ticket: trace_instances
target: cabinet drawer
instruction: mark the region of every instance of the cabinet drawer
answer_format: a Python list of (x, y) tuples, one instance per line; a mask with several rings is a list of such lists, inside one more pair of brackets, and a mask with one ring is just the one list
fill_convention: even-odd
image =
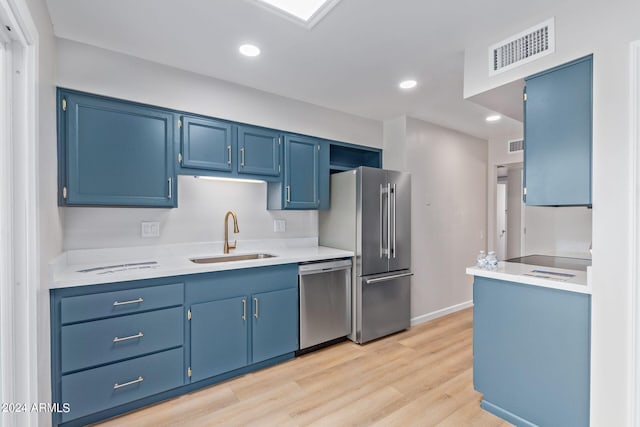
[(183, 304), (184, 295), (182, 283), (134, 289), (64, 298), (61, 301), (61, 322), (64, 324), (114, 316), (179, 305)]
[(126, 403), (180, 386), (184, 384), (183, 361), (183, 348), (171, 350), (114, 364), (98, 368), (63, 376), (61, 384), (62, 390), (61, 400), (70, 404), (70, 412), (61, 416), (64, 422)]
[(183, 323), (184, 311), (183, 307), (177, 307), (132, 315), (65, 326), (61, 328), (61, 367), (63, 373), (95, 366), (170, 348), (183, 345)]

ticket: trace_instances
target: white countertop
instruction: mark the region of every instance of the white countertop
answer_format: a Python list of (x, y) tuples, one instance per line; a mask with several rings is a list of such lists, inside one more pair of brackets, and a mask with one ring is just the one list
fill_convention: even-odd
[[(504, 262), (499, 262), (496, 270), (491, 270), (474, 266), (466, 268), (466, 273), (470, 275), (514, 282), (530, 285), (561, 290), (587, 294), (591, 294), (591, 286), (589, 276), (590, 267), (587, 268), (587, 272), (582, 271), (562, 269), (518, 263)], [(546, 272), (574, 275), (573, 277), (555, 276)], [(540, 270), (536, 272), (532, 270)]]
[(49, 285), (50, 289), (164, 277), (285, 264), (336, 258), (353, 257), (353, 252), (336, 249), (317, 245), (317, 239), (290, 239), (255, 241), (239, 241), (236, 248), (228, 256), (256, 253), (267, 253), (275, 256), (271, 258), (206, 264), (195, 264), (189, 259), (223, 255), (221, 242), (169, 245), (160, 245), (125, 248), (79, 250), (64, 252), (50, 263), (50, 275)]

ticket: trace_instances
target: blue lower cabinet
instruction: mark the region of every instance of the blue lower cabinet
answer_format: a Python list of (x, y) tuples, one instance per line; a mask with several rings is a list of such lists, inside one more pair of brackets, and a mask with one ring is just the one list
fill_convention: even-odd
[(248, 341), (247, 337), (248, 329), (248, 296), (239, 297), (191, 305), (191, 370), (192, 374), (191, 381), (194, 382), (243, 367), (248, 364)]
[(183, 385), (184, 380), (183, 365), (183, 349), (179, 348), (151, 355), (72, 374), (62, 376), (61, 383), (62, 402), (69, 403), (71, 412), (62, 415), (63, 422), (78, 418), (139, 399)]
[(61, 310), (61, 323), (65, 324), (135, 313), (168, 307), (182, 305), (185, 286), (181, 283), (126, 289), (109, 292), (92, 293), (62, 298), (60, 302)]
[(260, 293), (252, 295), (253, 312), (252, 321), (252, 362), (254, 363), (269, 359), (283, 354), (296, 351), (299, 347), (298, 340), (298, 288), (291, 288), (282, 290)]
[(473, 353), (474, 385), (476, 390), (483, 394), (481, 407), (519, 426), (544, 426), (583, 427), (589, 425), (590, 370), (590, 299), (589, 295), (485, 278), (475, 277), (473, 293), (474, 304)]
[(183, 345), (183, 307), (177, 307), (168, 309), (77, 324), (62, 327), (61, 333), (62, 373), (68, 372), (113, 362), (162, 350)]
[(222, 379), (227, 379), (222, 374), (251, 367), (288, 354), (292, 355), (298, 348), (298, 288), (296, 263), (276, 266), (226, 271), (200, 275), (187, 283), (186, 298), (191, 310), (190, 331), (190, 370), (192, 383), (218, 376)]
[(52, 414), (53, 425), (79, 426), (95, 422), (293, 358), (298, 346), (298, 302), (297, 263), (263, 267), (61, 289), (51, 291), (52, 402), (70, 404), (71, 412)]

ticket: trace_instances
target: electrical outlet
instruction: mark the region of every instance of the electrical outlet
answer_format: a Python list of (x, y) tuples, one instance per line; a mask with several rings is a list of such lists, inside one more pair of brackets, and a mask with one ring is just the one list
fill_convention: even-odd
[(141, 222), (141, 237), (145, 238), (149, 238), (160, 237), (160, 222)]
[(275, 219), (274, 222), (274, 232), (285, 232), (286, 230), (286, 221), (283, 219)]

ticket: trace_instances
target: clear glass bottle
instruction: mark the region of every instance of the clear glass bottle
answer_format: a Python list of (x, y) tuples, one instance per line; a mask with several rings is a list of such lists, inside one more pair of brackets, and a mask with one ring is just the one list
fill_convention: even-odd
[(488, 256), (487, 254), (486, 260), (487, 268), (492, 270), (496, 270), (498, 265), (498, 260), (494, 251), (489, 251)]
[(481, 250), (478, 255), (477, 258), (476, 266), (479, 268), (485, 268), (486, 266), (486, 254), (484, 250)]

